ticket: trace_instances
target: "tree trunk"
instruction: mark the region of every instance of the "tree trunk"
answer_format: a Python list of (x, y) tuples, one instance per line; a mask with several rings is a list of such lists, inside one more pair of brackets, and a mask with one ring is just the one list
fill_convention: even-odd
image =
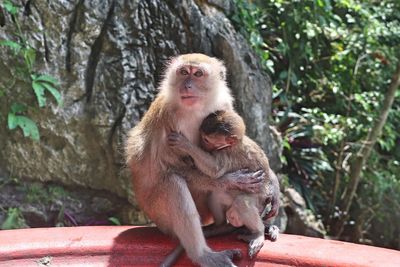
[(340, 210), (342, 214), (338, 221), (336, 221), (331, 229), (333, 235), (337, 237), (341, 235), (346, 220), (360, 181), (362, 170), (370, 155), (371, 151), (382, 131), (387, 119), (388, 114), (394, 101), (396, 91), (400, 84), (400, 62), (399, 62), (388, 89), (385, 95), (379, 116), (370, 130), (366, 139), (362, 144), (362, 145), (351, 164), (349, 185), (348, 183), (347, 189), (340, 206)]

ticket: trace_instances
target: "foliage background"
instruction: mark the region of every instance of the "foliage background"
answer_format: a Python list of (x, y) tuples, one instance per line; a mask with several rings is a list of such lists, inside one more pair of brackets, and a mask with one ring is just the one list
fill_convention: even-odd
[[(233, 20), (262, 58), (265, 68), (272, 77), (274, 85), (274, 119), (284, 139), (284, 171), (287, 175), (289, 183), (301, 192), (307, 201), (307, 206), (322, 219), (330, 235), (341, 239), (400, 249), (400, 234), (398, 224), (400, 220), (400, 110), (399, 89), (381, 136), (374, 147), (362, 174), (355, 198), (351, 203), (349, 213), (344, 213), (342, 207), (351, 185), (349, 178), (350, 164), (377, 117), (382, 106), (383, 97), (400, 58), (400, 2), (395, 0), (375, 1), (340, 0), (270, 1), (253, 1), (235, 0), (238, 8)], [(335, 229), (335, 222), (344, 221), (344, 229)]]
[[(296, 188), (306, 199), (308, 208), (322, 219), (329, 235), (340, 239), (400, 249), (400, 234), (398, 224), (400, 220), (400, 159), (400, 91), (396, 93), (396, 98), (383, 131), (365, 167), (349, 212), (343, 213), (346, 196), (351, 189), (349, 171), (355, 154), (360, 148), (382, 107), (382, 101), (400, 57), (400, 2), (396, 0), (375, 1), (371, 0), (296, 0), (292, 1), (278, 0), (235, 0), (235, 9), (229, 15), (237, 28), (246, 38), (261, 58), (263, 66), (272, 78), (274, 85), (274, 97), (273, 118), (283, 138), (284, 148), (282, 159), (284, 163), (283, 171), (287, 177), (287, 183)], [(36, 34), (21, 31), (15, 6), (16, 1), (2, 0), (0, 7), (0, 27), (4, 21), (6, 12), (11, 16), (16, 30), (14, 40), (1, 40), (1, 51), (7, 51), (15, 57), (14, 75), (6, 88), (0, 88), (0, 97), (6, 98), (10, 109), (0, 115), (7, 119), (9, 130), (22, 129), (24, 135), (36, 140), (40, 138), (37, 122), (29, 115), (41, 112), (40, 108), (54, 101), (61, 109), (62, 103), (58, 81), (48, 74), (38, 72), (35, 67), (37, 54), (28, 41), (26, 34)], [(6, 220), (0, 228), (21, 227), (25, 224), (18, 209), (10, 208)], [(15, 88), (15, 78), (29, 84), (30, 91), (13, 92), (18, 98), (10, 97), (6, 94)], [(64, 191), (50, 189), (39, 201), (46, 202), (42, 199), (65, 198)], [(335, 227), (338, 221), (345, 221), (344, 231)], [(30, 188), (34, 196), (41, 196), (38, 189)], [(118, 221), (111, 217), (107, 219), (118, 225)]]

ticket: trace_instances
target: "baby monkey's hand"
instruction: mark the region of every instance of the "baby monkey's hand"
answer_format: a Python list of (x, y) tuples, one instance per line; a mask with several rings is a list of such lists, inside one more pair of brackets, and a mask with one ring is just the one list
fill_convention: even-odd
[(191, 143), (183, 134), (176, 132), (170, 132), (167, 137), (168, 145), (176, 149), (180, 150), (184, 152), (188, 150), (192, 144)]
[(243, 191), (249, 193), (257, 193), (261, 191), (264, 185), (264, 182), (266, 178), (265, 171), (261, 170), (254, 172), (250, 171), (246, 169), (241, 169), (232, 173), (227, 173), (219, 179), (220, 185), (221, 183), (226, 190), (238, 190)]

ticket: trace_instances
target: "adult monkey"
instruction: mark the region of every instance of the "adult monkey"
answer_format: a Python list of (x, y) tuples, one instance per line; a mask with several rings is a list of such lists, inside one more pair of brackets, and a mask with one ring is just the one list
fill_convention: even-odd
[(214, 58), (201, 54), (186, 54), (172, 59), (166, 71), (157, 96), (140, 122), (129, 132), (126, 147), (126, 157), (127, 163), (131, 170), (135, 195), (139, 205), (146, 214), (162, 231), (175, 235), (185, 249), (192, 261), (202, 266), (234, 266), (232, 260), (234, 256), (240, 256), (240, 250), (228, 250), (217, 252), (212, 251), (207, 245), (202, 231), (200, 217), (204, 220), (210, 215), (206, 207), (207, 189), (219, 186), (226, 188), (236, 187), (243, 190), (249, 189), (241, 182), (251, 181), (249, 187), (253, 186), (251, 180), (259, 181), (262, 173), (244, 174), (240, 172), (229, 174), (217, 181), (210, 178), (204, 177), (189, 188), (184, 178), (180, 173), (187, 173), (188, 166), (182, 159), (183, 153), (173, 149), (167, 144), (167, 136), (171, 131), (180, 132), (194, 144), (199, 144), (199, 127), (204, 118), (212, 112), (219, 110), (233, 110), (233, 99), (225, 81), (226, 70), (222, 62)]

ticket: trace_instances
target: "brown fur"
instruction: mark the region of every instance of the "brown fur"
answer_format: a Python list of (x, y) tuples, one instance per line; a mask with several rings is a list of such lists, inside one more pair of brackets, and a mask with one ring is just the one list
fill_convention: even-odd
[(207, 116), (203, 121), (200, 127), (200, 131), (206, 135), (213, 134), (222, 134), (220, 135), (230, 136), (234, 135), (236, 139), (241, 140), (245, 134), (246, 128), (245, 124), (243, 120), (237, 113), (224, 111), (219, 110)]
[[(177, 170), (188, 166), (181, 160), (182, 155), (167, 144), (166, 135), (172, 131), (182, 132), (192, 143), (197, 144), (199, 139), (199, 125), (206, 115), (219, 109), (232, 110), (232, 98), (224, 80), (219, 76), (226, 71), (222, 63), (216, 59), (198, 54), (180, 56), (172, 60), (166, 71), (165, 77), (161, 84), (159, 93), (140, 122), (129, 132), (126, 144), (126, 159), (132, 173), (133, 189), (139, 205), (150, 219), (154, 221), (160, 229), (179, 238), (189, 257), (195, 262), (203, 266), (232, 266), (231, 257), (235, 255), (235, 251), (212, 252), (206, 243), (201, 229), (200, 216), (195, 204), (204, 202), (205, 191), (190, 192), (186, 182)], [(207, 75), (200, 83), (195, 83), (197, 92), (201, 97), (196, 105), (191, 107), (184, 106), (180, 102), (179, 91), (182, 87), (183, 82), (182, 78), (177, 77), (176, 70), (179, 66), (191, 65), (202, 66)]]
[[(263, 247), (265, 227), (260, 215), (265, 213), (267, 203), (271, 203), (271, 210), (266, 217), (269, 218), (275, 216), (279, 205), (279, 183), (276, 176), (270, 168), (268, 160), (262, 149), (252, 140), (245, 135), (245, 127), (242, 119), (238, 114), (233, 111), (217, 111), (206, 117), (202, 124), (200, 129), (202, 138), (208, 138), (202, 142), (206, 149), (214, 149), (209, 153), (193, 145), (183, 135), (175, 134), (170, 134), (171, 141), (170, 145), (172, 145), (182, 152), (187, 154), (192, 157), (195, 166), (203, 173), (208, 176), (218, 178), (228, 173), (232, 173), (241, 169), (246, 169), (252, 172), (263, 170), (267, 176), (259, 192), (250, 194), (239, 190), (227, 190), (216, 186), (211, 189), (211, 194), (208, 202), (208, 206), (211, 210), (217, 225), (225, 224), (227, 219), (234, 226), (239, 227), (244, 225), (250, 230), (250, 234), (241, 236), (242, 239), (249, 242), (249, 256), (252, 257)], [(196, 176), (187, 176), (187, 180), (189, 185), (199, 180)], [(233, 143), (229, 143), (227, 138), (233, 138), (237, 141)], [(276, 227), (275, 236), (277, 233), (278, 229)]]

